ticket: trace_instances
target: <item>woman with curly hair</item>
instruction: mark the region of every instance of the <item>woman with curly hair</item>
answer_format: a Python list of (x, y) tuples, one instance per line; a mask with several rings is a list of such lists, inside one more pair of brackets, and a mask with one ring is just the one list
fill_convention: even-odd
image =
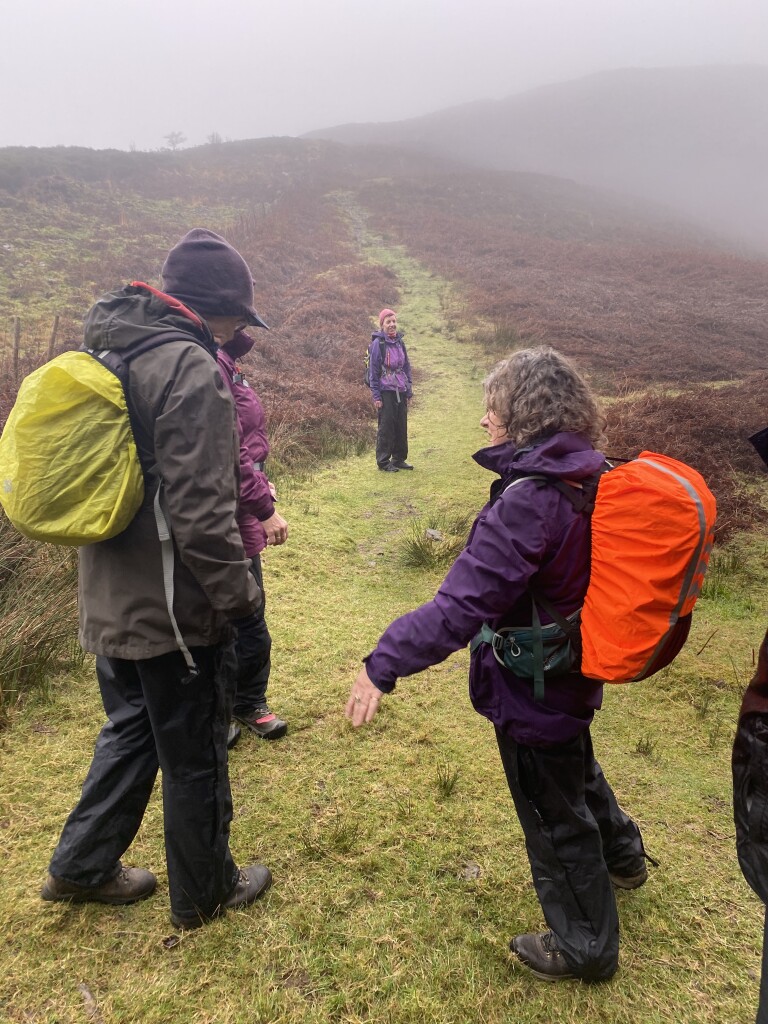
[(354, 682), (345, 712), (356, 728), (375, 717), (382, 695), (393, 690), (397, 679), (434, 665), (471, 642), (470, 697), (476, 710), (493, 722), (502, 763), (524, 835), (534, 883), (549, 930), (515, 936), (509, 946), (520, 961), (542, 979), (555, 980), (576, 977), (589, 982), (611, 978), (618, 966), (619, 926), (613, 887), (636, 889), (648, 878), (640, 830), (620, 807), (593, 754), (589, 727), (602, 699), (602, 685), (572, 669), (546, 679), (542, 695), (526, 673), (515, 674), (502, 663), (488, 637), (510, 627), (530, 630), (540, 598), (542, 628), (552, 620), (544, 610), (548, 604), (567, 618), (581, 608), (590, 575), (589, 519), (568, 494), (581, 492), (605, 468), (604, 456), (593, 447), (601, 438), (605, 420), (586, 382), (567, 359), (549, 347), (518, 351), (497, 365), (485, 382), (486, 414), (481, 421), (490, 443), (473, 456), (477, 463), (500, 477), (491, 486), (490, 500), (477, 516), (467, 542), (433, 600), (391, 623)]

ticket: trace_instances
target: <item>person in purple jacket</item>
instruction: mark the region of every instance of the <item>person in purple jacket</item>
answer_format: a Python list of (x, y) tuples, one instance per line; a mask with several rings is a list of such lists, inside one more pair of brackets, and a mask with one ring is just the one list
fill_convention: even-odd
[(410, 364), (402, 335), (397, 328), (397, 316), (393, 310), (383, 309), (379, 315), (380, 330), (372, 334), (369, 350), (369, 369), (372, 400), (378, 414), (378, 425), (376, 445), (376, 459), (379, 470), (390, 472), (414, 469), (406, 460), (408, 453), (407, 424), (408, 406), (412, 397), (412, 380)]
[[(601, 437), (605, 421), (587, 385), (569, 361), (549, 347), (518, 351), (497, 365), (485, 382), (486, 414), (481, 422), (491, 443), (474, 455), (475, 462), (499, 476), (491, 488), (491, 498), (477, 516), (467, 542), (433, 600), (391, 623), (355, 679), (345, 713), (355, 727), (371, 720), (397, 680), (436, 664), (474, 640), (485, 623), (495, 632), (509, 626), (531, 627), (532, 617), (531, 587), (566, 617), (582, 605), (589, 577), (589, 521), (555, 485), (519, 477), (532, 473), (579, 488), (601, 471), (605, 459), (593, 446)], [(473, 707), (494, 724), (501, 760), (524, 835), (534, 884), (549, 930), (515, 936), (509, 946), (520, 961), (542, 979), (555, 980), (576, 977), (589, 982), (611, 978), (618, 966), (619, 926), (613, 887), (636, 889), (648, 878), (640, 829), (620, 807), (593, 753), (589, 727), (602, 699), (602, 684), (574, 672), (545, 680), (543, 699), (535, 699), (533, 680), (515, 675), (498, 660), (490, 643), (472, 643), (469, 687)], [(552, 620), (541, 610), (542, 624)]]
[[(254, 341), (244, 330), (238, 330), (231, 339), (220, 346), (217, 355), (220, 371), (230, 390), (235, 403), (240, 437), (240, 495), (237, 519), (246, 555), (251, 561), (251, 571), (262, 593), (263, 600), (258, 613), (259, 623), (258, 637), (250, 639), (249, 657), (245, 659), (240, 651), (237, 685), (233, 714), (236, 719), (261, 738), (272, 740), (281, 738), (287, 731), (287, 722), (271, 712), (266, 695), (271, 665), (271, 638), (264, 615), (265, 605), (261, 553), (267, 545), (280, 545), (287, 540), (289, 526), (275, 508), (275, 491), (266, 474), (266, 465), (269, 449), (263, 406), (236, 361), (252, 349)], [(231, 723), (228, 744), (232, 748), (239, 737), (239, 728)]]

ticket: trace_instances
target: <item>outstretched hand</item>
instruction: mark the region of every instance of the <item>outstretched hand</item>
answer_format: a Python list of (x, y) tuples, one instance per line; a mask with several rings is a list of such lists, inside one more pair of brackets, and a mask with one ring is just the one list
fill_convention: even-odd
[(362, 667), (351, 689), (350, 694), (345, 710), (345, 715), (352, 723), (355, 728), (371, 721), (377, 713), (380, 701), (383, 694), (369, 679), (365, 666)]

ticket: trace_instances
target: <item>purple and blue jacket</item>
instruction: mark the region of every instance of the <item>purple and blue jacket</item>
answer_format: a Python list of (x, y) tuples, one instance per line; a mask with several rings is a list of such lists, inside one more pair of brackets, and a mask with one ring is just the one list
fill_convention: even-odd
[(254, 467), (254, 462), (263, 465), (270, 451), (266, 431), (265, 414), (262, 404), (235, 361), (252, 350), (255, 341), (243, 331), (238, 331), (233, 339), (220, 347), (217, 356), (220, 372), (230, 390), (236, 407), (240, 445), (240, 494), (237, 519), (246, 555), (250, 558), (262, 551), (266, 546), (266, 534), (261, 523), (271, 517), (275, 510), (266, 473)]
[[(581, 606), (589, 580), (589, 517), (575, 511), (569, 499), (554, 488), (530, 480), (503, 491), (504, 482), (519, 473), (533, 473), (578, 482), (599, 472), (605, 456), (594, 450), (586, 436), (564, 431), (528, 448), (517, 449), (510, 443), (484, 448), (474, 455), (475, 462), (502, 477), (491, 488), (492, 499), (476, 517), (466, 545), (445, 578), (434, 599), (391, 623), (366, 661), (369, 678), (381, 691), (390, 692), (399, 677), (407, 676), (443, 661), (447, 656), (468, 644), (485, 621), (495, 630), (505, 626), (531, 625), (531, 604), (528, 588), (532, 584), (566, 617)], [(544, 702), (534, 702), (532, 680), (519, 678), (498, 662), (489, 646), (482, 643), (470, 658), (469, 696), (475, 709), (516, 742), (538, 748), (568, 741), (587, 729), (602, 701), (602, 684), (574, 673), (546, 681)], [(551, 621), (541, 609), (541, 622)]]
[[(394, 338), (390, 338), (382, 331), (372, 333), (370, 349), (370, 384), (373, 401), (381, 401), (381, 391), (396, 391), (405, 394), (407, 398), (412, 398), (412, 384), (411, 367), (403, 341), (403, 336), (398, 332)], [(380, 343), (383, 339), (385, 343), (383, 357)]]

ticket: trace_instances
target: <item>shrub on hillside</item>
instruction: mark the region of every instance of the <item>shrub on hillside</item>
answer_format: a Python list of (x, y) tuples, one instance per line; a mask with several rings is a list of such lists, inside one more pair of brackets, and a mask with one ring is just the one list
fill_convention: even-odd
[(4, 515), (0, 512), (0, 724), (4, 721), (9, 705), (21, 691), (46, 688), (55, 673), (80, 662), (82, 655), (77, 643), (76, 556), (74, 550), (38, 544), (19, 535)]
[(607, 453), (619, 457), (633, 457), (645, 449), (662, 453), (689, 463), (702, 474), (715, 495), (718, 503), (717, 537), (721, 542), (736, 531), (768, 522), (768, 478), (764, 465), (746, 438), (768, 424), (768, 373), (758, 373), (739, 384), (703, 390), (690, 388), (675, 396), (656, 390), (613, 403), (608, 410)]

